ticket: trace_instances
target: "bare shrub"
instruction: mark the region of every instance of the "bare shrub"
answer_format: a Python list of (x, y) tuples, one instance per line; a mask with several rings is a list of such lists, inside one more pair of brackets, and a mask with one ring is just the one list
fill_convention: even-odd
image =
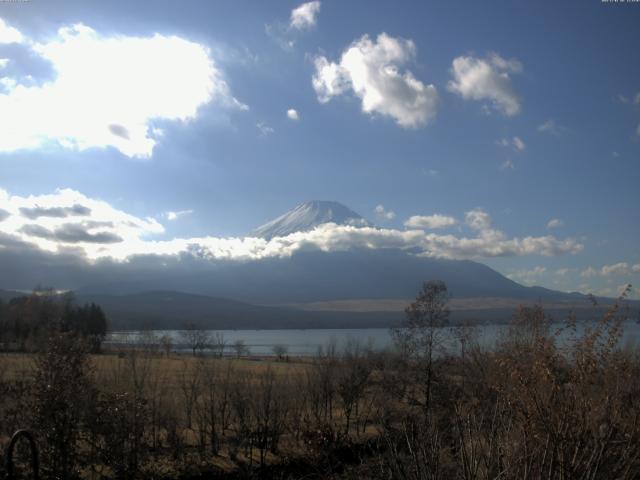
[(183, 330), (180, 331), (180, 336), (183, 342), (192, 351), (194, 357), (198, 352), (202, 353), (206, 349), (210, 347), (212, 340), (210, 332), (197, 324), (193, 322), (185, 322)]
[(59, 334), (50, 338), (44, 350), (36, 356), (33, 400), (34, 428), (39, 435), (44, 467), (52, 478), (68, 479), (77, 476), (79, 451), (78, 446), (85, 425), (87, 400), (93, 387), (89, 379), (90, 369), (87, 345), (68, 334)]

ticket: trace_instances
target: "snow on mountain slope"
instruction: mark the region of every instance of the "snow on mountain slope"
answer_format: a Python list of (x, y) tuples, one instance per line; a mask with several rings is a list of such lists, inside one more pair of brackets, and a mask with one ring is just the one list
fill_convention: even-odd
[(329, 201), (310, 201), (299, 205), (292, 210), (277, 218), (257, 228), (249, 234), (250, 236), (268, 239), (275, 237), (288, 235), (295, 232), (312, 230), (314, 228), (322, 224), (331, 222), (340, 225), (349, 225), (362, 227), (371, 225), (368, 221), (358, 214), (347, 207), (337, 202)]

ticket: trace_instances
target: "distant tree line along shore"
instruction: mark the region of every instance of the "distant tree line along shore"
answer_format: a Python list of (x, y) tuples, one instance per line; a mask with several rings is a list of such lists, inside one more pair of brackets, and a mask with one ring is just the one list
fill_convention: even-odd
[(92, 353), (99, 353), (107, 332), (107, 319), (101, 307), (93, 303), (82, 305), (75, 305), (74, 298), (71, 294), (59, 295), (49, 288), (48, 290), (35, 290), (32, 294), (13, 298), (5, 303), (0, 298), (0, 348), (4, 351), (31, 352), (42, 350), (51, 335), (59, 333), (68, 333), (87, 342)]

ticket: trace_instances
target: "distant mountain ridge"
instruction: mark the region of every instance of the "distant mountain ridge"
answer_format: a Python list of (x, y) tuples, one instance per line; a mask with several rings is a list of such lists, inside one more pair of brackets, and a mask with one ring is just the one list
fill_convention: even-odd
[(307, 231), (325, 223), (334, 223), (340, 225), (348, 225), (360, 227), (371, 226), (373, 225), (360, 215), (342, 204), (334, 201), (323, 201), (316, 200), (303, 203), (297, 206), (292, 210), (261, 226), (252, 231), (249, 235), (255, 237), (264, 238), (268, 240), (275, 237), (288, 235), (292, 233)]

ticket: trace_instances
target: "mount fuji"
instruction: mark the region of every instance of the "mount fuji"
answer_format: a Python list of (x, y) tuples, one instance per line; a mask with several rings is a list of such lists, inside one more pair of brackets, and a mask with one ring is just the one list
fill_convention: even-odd
[(274, 237), (285, 236), (297, 232), (302, 232), (310, 230), (324, 223), (334, 223), (338, 225), (346, 225), (360, 227), (373, 226), (366, 219), (347, 207), (337, 202), (331, 201), (321, 201), (315, 200), (303, 203), (297, 206), (292, 210), (265, 224), (257, 228), (250, 233), (250, 236), (263, 238), (269, 240)]

